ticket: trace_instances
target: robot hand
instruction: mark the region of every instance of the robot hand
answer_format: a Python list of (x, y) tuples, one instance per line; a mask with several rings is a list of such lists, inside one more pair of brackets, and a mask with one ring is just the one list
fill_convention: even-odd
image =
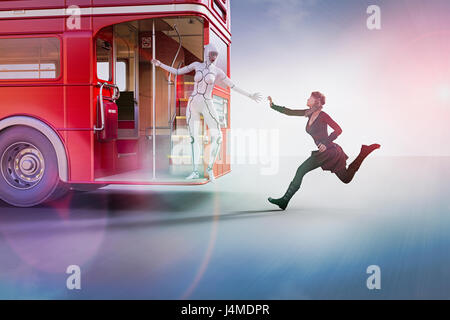
[(261, 101), (262, 97), (260, 93), (254, 93), (250, 95), (250, 99), (254, 100), (257, 104), (258, 103)]
[(156, 59), (152, 59), (151, 63), (155, 65), (156, 67), (160, 67), (161, 66), (161, 62), (160, 61)]
[(260, 93), (254, 93), (252, 94), (236, 86), (232, 83), (230, 79), (226, 78), (225, 81), (226, 84), (233, 90), (253, 100), (258, 103), (261, 101), (262, 97)]

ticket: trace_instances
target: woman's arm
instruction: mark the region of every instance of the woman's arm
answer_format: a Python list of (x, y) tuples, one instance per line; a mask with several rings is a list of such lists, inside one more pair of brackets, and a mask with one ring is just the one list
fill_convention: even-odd
[(324, 120), (334, 131), (330, 134), (326, 140), (320, 142), (323, 143), (321, 144), (327, 145), (334, 141), (342, 132), (342, 130), (340, 126), (326, 113), (324, 111), (323, 116), (324, 114)]
[(297, 110), (291, 109), (281, 106), (276, 105), (273, 103), (271, 103), (270, 107), (274, 110), (278, 111), (279, 112), (285, 114), (289, 116), (305, 116), (305, 114), (307, 110)]
[(269, 95), (268, 99), (270, 103), (270, 106), (272, 109), (284, 114), (291, 116), (306, 116), (306, 112), (310, 109), (305, 109), (295, 110), (280, 106), (274, 104), (271, 97)]
[(160, 62), (159, 60), (153, 59), (152, 62), (155, 66), (160, 67), (165, 70), (173, 74), (178, 75), (186, 74), (192, 72), (194, 69), (195, 71), (195, 65), (198, 63), (196, 62), (195, 62), (189, 65), (179, 69), (176, 69), (172, 67), (166, 65)]

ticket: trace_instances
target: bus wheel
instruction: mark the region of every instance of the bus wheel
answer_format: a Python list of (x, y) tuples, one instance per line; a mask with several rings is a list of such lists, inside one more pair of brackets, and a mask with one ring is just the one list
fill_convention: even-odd
[(15, 126), (6, 129), (0, 132), (0, 198), (4, 201), (14, 206), (23, 207), (29, 207), (37, 205), (47, 200), (54, 194), (60, 182), (58, 172), (57, 155), (50, 141), (40, 132), (32, 128), (24, 126)]

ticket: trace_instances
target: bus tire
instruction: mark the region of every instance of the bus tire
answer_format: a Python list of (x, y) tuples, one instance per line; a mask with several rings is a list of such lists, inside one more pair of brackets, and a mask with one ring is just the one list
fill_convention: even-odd
[(0, 132), (0, 199), (11, 205), (19, 207), (32, 207), (51, 199), (60, 184), (58, 169), (57, 155), (51, 143), (44, 134), (33, 128), (19, 125), (7, 128)]
[(63, 198), (71, 191), (70, 186), (68, 183), (63, 183), (65, 182), (60, 181), (58, 185), (55, 190), (51, 196), (46, 202), (59, 200), (59, 199)]

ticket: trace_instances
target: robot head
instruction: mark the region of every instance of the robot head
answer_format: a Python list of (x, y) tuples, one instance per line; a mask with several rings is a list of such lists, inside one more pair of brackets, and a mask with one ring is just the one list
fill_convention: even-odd
[(217, 60), (218, 55), (219, 53), (215, 45), (211, 43), (207, 45), (206, 45), (204, 49), (204, 58), (205, 62), (207, 62), (211, 64), (214, 64)]

